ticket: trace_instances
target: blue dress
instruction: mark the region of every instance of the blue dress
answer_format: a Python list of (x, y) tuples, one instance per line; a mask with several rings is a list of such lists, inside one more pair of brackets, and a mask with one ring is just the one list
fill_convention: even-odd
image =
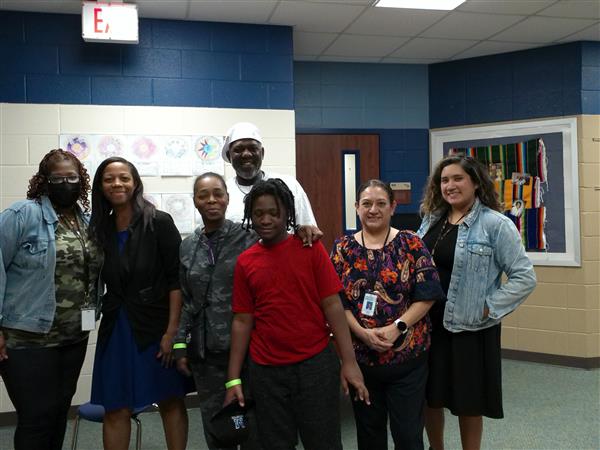
[[(188, 392), (192, 392), (191, 381), (179, 373), (174, 366), (167, 368), (162, 367), (160, 361), (156, 356), (160, 349), (160, 342), (155, 342), (147, 348), (141, 351), (137, 347), (131, 326), (127, 317), (126, 309), (122, 306), (119, 311), (117, 320), (109, 338), (97, 344), (93, 372), (91, 399), (91, 403), (101, 405), (108, 411), (124, 408), (133, 410), (174, 397), (183, 397)], [(128, 230), (118, 232), (118, 239), (119, 251), (122, 252), (128, 237)]]

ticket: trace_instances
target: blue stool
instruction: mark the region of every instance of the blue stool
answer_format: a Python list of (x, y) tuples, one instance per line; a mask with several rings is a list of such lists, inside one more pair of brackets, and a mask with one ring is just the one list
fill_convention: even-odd
[[(84, 419), (90, 421), (98, 423), (102, 423), (104, 417), (105, 411), (103, 406), (93, 404), (88, 402), (79, 406), (75, 420), (74, 425), (71, 450), (76, 450), (80, 419)], [(136, 423), (136, 450), (141, 450), (142, 434), (142, 425), (138, 417), (141, 413), (146, 412), (155, 411), (159, 408), (155, 403), (144, 407), (135, 409), (130, 418)]]

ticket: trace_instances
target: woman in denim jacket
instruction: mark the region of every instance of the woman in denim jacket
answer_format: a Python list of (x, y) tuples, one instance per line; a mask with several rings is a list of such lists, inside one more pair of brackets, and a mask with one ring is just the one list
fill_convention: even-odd
[[(447, 295), (447, 302), (437, 302), (430, 311), (433, 329), (429, 363), (429, 377), (427, 391), (426, 428), (431, 446), (434, 450), (443, 450), (444, 407), (458, 417), (463, 449), (480, 449), (482, 433), (482, 417), (503, 418), (501, 387), (501, 319), (516, 309), (534, 289), (536, 282), (534, 270), (512, 221), (501, 213), (502, 209), (492, 181), (483, 165), (473, 158), (460, 156), (450, 156), (439, 162), (429, 179), (421, 208), (424, 218), (418, 233), (424, 240), (438, 268), (442, 285)], [(508, 280), (503, 284), (500, 279), (504, 273)]]
[(14, 449), (58, 450), (62, 448), (68, 412), (87, 349), (89, 327), (82, 325), (82, 309), (96, 306), (97, 279), (101, 260), (98, 250), (88, 235), (88, 218), (85, 212), (88, 208), (89, 176), (80, 161), (70, 153), (57, 149), (46, 154), (39, 165), (39, 171), (30, 179), (27, 199), (13, 204), (0, 214), (0, 372), (10, 398), (16, 410), (18, 421), (14, 437)]

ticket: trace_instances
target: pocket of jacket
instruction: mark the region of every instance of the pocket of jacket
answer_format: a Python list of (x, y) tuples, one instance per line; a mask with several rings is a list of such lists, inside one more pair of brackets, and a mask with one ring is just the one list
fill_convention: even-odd
[(17, 252), (13, 260), (14, 264), (25, 269), (38, 269), (47, 267), (48, 261), (48, 241), (44, 240), (31, 240), (23, 243)]
[[(472, 244), (468, 244), (467, 249), (467, 266), (469, 270), (477, 272), (482, 276), (487, 276), (492, 256), (492, 249), (490, 246), (483, 244), (476, 243)], [(483, 283), (487, 280), (481, 280)]]

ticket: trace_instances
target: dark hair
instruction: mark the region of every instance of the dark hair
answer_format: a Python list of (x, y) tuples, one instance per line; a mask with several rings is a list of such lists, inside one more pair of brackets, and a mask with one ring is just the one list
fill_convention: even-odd
[(70, 161), (74, 164), (77, 170), (80, 180), (81, 191), (78, 200), (85, 211), (89, 211), (90, 207), (88, 196), (90, 189), (90, 178), (86, 169), (77, 157), (71, 153), (60, 149), (53, 149), (44, 156), (39, 164), (38, 171), (29, 181), (29, 185), (26, 198), (40, 201), (41, 196), (48, 195), (48, 176), (50, 175), (51, 167), (54, 163), (65, 160)]
[(245, 205), (242, 225), (248, 231), (251, 227), (252, 210), (254, 202), (257, 198), (266, 195), (270, 195), (274, 197), (277, 203), (278, 207), (284, 207), (286, 211), (287, 215), (286, 225), (288, 229), (296, 230), (297, 225), (295, 215), (294, 196), (285, 182), (278, 178), (273, 178), (261, 181), (256, 183), (245, 197), (244, 200)]
[(381, 180), (377, 179), (370, 179), (360, 185), (357, 191), (356, 197), (356, 201), (359, 202), (360, 200), (360, 196), (364, 190), (370, 187), (375, 187), (383, 189), (387, 193), (390, 204), (394, 202), (394, 195), (392, 190), (389, 184)]
[(143, 185), (139, 173), (134, 165), (126, 159), (119, 157), (111, 157), (104, 160), (98, 167), (92, 185), (92, 212), (90, 222), (90, 232), (96, 241), (103, 246), (107, 244), (112, 231), (113, 231), (112, 206), (104, 195), (102, 187), (102, 181), (104, 172), (107, 166), (113, 163), (122, 163), (127, 165), (132, 176), (135, 186), (133, 193), (132, 200), (133, 214), (132, 223), (141, 216), (144, 230), (148, 227), (152, 228), (152, 220), (155, 213), (155, 209), (154, 205), (143, 197)]
[(477, 160), (471, 157), (454, 155), (446, 157), (437, 164), (428, 180), (421, 205), (421, 214), (429, 214), (441, 211), (448, 208), (448, 204), (443, 198), (441, 191), (441, 174), (444, 168), (457, 163), (468, 175), (476, 186), (475, 194), (483, 204), (492, 209), (498, 211), (502, 211), (502, 206), (499, 200), (492, 180), (485, 166)]
[(208, 178), (212, 177), (216, 178), (220, 181), (223, 186), (225, 190), (226, 193), (227, 191), (227, 187), (226, 182), (222, 175), (212, 172), (206, 172), (196, 177), (194, 182), (193, 187), (194, 196), (196, 193), (196, 187), (198, 182), (206, 178)]

